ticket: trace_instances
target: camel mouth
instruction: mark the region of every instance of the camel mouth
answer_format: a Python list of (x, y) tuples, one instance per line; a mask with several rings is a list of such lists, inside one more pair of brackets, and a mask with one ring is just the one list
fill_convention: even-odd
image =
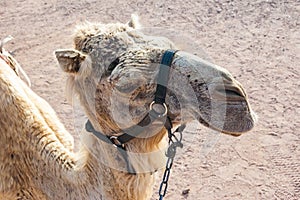
[(204, 119), (201, 118), (197, 120), (207, 127), (211, 129), (222, 133), (228, 135), (235, 136), (239, 136), (253, 129), (254, 125), (257, 119), (252, 116), (256, 114), (252, 114), (252, 113), (248, 115), (250, 116), (246, 116), (240, 121), (244, 121), (241, 123), (235, 123), (234, 121), (225, 123), (220, 125), (219, 123), (213, 122), (208, 122), (202, 120)]
[(242, 120), (244, 122), (236, 124), (230, 123), (225, 124), (224, 128), (221, 132), (225, 134), (227, 134), (235, 136), (239, 136), (253, 129), (254, 125), (256, 120), (254, 119), (252, 114), (250, 112), (249, 115), (245, 116)]
[(243, 133), (250, 131), (254, 126), (256, 120), (248, 101), (247, 95), (243, 88), (239, 82), (232, 78), (230, 80), (225, 77), (222, 77), (221, 81), (212, 82), (208, 84), (209, 98), (200, 100), (208, 103), (205, 106), (209, 109), (205, 112), (200, 112), (201, 119), (200, 120), (203, 124), (213, 129), (223, 133), (235, 136), (239, 136)]
[(224, 115), (220, 114), (221, 118), (215, 118), (208, 123), (210, 128), (214, 129), (222, 133), (234, 136), (239, 136), (246, 132), (252, 130), (255, 124), (256, 120), (257, 119), (255, 114), (247, 104), (247, 102), (228, 102), (226, 105), (226, 111)]
[[(255, 114), (252, 110), (247, 101), (247, 99), (241, 100), (235, 100), (225, 101), (227, 100), (222, 101), (218, 99), (210, 99), (210, 102), (204, 105), (202, 103), (200, 107), (198, 106), (191, 110), (191, 109), (186, 110), (184, 115), (189, 116), (201, 123), (203, 125), (213, 130), (226, 134), (234, 136), (239, 136), (246, 132), (250, 131), (254, 126), (257, 118)], [(205, 106), (208, 110), (206, 112), (200, 111), (201, 106)], [(233, 97), (236, 98), (241, 98), (239, 97)]]

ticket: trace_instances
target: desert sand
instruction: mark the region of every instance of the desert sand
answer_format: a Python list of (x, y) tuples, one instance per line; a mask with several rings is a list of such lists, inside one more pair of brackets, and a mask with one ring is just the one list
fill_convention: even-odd
[[(234, 137), (216, 133), (195, 122), (190, 124), (184, 134), (184, 148), (180, 151), (171, 175), (168, 192), (165, 199), (176, 200), (184, 199), (197, 200), (235, 200), (280, 199), (293, 200), (300, 199), (300, 80), (300, 2), (296, 0), (279, 1), (275, 0), (236, 1), (232, 0), (194, 1), (165, 0), (167, 1), (141, 0), (136, 1), (128, 0), (111, 0), (107, 1), (99, 0), (52, 0), (48, 1), (36, 0), (0, 0), (0, 39), (11, 34), (15, 39), (5, 47), (12, 52), (28, 74), (32, 83), (32, 89), (49, 102), (68, 129), (74, 136), (78, 145), (78, 131), (74, 126), (74, 117), (72, 106), (67, 103), (64, 93), (65, 76), (59, 68), (53, 54), (55, 49), (72, 47), (72, 35), (75, 25), (86, 20), (96, 22), (127, 22), (133, 12), (139, 14), (142, 24), (147, 27), (157, 27), (174, 31), (179, 36), (183, 34), (191, 40), (180, 39), (176, 41), (189, 48), (189, 42), (198, 46), (207, 54), (211, 61), (228, 69), (244, 86), (249, 96), (250, 102), (259, 119), (255, 129), (239, 137)], [(152, 200), (158, 199), (159, 177)]]

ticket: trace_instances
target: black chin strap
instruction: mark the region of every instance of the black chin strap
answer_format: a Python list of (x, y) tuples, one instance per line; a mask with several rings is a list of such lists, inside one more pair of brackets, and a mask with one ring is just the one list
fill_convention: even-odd
[(122, 135), (116, 136), (107, 136), (100, 132), (96, 131), (89, 120), (86, 123), (85, 127), (86, 131), (93, 133), (96, 137), (105, 142), (110, 143), (117, 147), (124, 159), (126, 163), (128, 172), (134, 174), (135, 174), (135, 171), (131, 165), (128, 161), (128, 157), (126, 149), (124, 144), (128, 142), (134, 138), (136, 138), (144, 131), (146, 126), (151, 125), (155, 121), (161, 121), (164, 125), (166, 129), (170, 132), (172, 127), (172, 123), (170, 119), (167, 115), (167, 107), (165, 101), (166, 96), (169, 77), (170, 68), (175, 54), (176, 54), (177, 50), (168, 50), (163, 54), (159, 69), (157, 80), (157, 85), (154, 99), (152, 103), (150, 104), (150, 108), (149, 112), (138, 124), (124, 130)]

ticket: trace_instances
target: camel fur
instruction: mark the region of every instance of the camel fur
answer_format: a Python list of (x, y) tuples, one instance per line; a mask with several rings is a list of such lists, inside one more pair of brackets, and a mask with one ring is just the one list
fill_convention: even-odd
[[(129, 161), (137, 171), (137, 175), (128, 173), (123, 158), (113, 146), (97, 139), (93, 134), (83, 131), (81, 139), (82, 145), (78, 152), (74, 152), (73, 138), (60, 122), (50, 105), (30, 89), (4, 60), (0, 58), (0, 145), (2, 149), (0, 153), (0, 198), (9, 200), (22, 199), (56, 200), (63, 199), (80, 200), (84, 199), (99, 200), (143, 200), (150, 199), (155, 179), (155, 171), (163, 167), (165, 159), (164, 153), (166, 146), (165, 142), (166, 130), (162, 128), (151, 127), (143, 132), (142, 138), (136, 138), (125, 144), (129, 155)], [(107, 135), (117, 135), (122, 134), (122, 130), (137, 123), (145, 116), (153, 99), (156, 84), (155, 79), (158, 69), (155, 63), (159, 63), (163, 52), (169, 48), (177, 48), (172, 42), (165, 38), (157, 38), (144, 35), (138, 30), (139, 24), (135, 16), (129, 23), (101, 24), (88, 23), (78, 27), (74, 37), (74, 49), (57, 50), (55, 54), (60, 66), (64, 72), (68, 74), (67, 89), (71, 99), (78, 98), (87, 116), (97, 130)], [(224, 69), (184, 52), (178, 52), (175, 57), (172, 66), (169, 83), (172, 90), (168, 91), (167, 98), (169, 115), (175, 126), (195, 119), (204, 125), (231, 135), (239, 135), (249, 130), (254, 126), (255, 118), (248, 101), (247, 96), (241, 85)], [(216, 116), (211, 115), (212, 105), (216, 107)], [(218, 117), (225, 110), (226, 115), (222, 119)], [(178, 78), (183, 80), (179, 85)], [(126, 106), (128, 112), (123, 111)], [(224, 119), (222, 126), (219, 124)]]

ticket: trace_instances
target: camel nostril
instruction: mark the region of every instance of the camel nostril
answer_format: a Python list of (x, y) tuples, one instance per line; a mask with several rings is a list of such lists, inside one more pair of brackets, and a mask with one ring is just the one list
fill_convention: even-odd
[(243, 97), (245, 96), (241, 93), (236, 91), (231, 90), (227, 90), (226, 88), (225, 92), (226, 96), (238, 96)]
[(222, 96), (226, 97), (227, 100), (241, 100), (245, 98), (245, 96), (243, 92), (238, 88), (230, 86), (226, 86), (223, 88), (219, 88), (217, 89), (217, 93), (221, 94)]

